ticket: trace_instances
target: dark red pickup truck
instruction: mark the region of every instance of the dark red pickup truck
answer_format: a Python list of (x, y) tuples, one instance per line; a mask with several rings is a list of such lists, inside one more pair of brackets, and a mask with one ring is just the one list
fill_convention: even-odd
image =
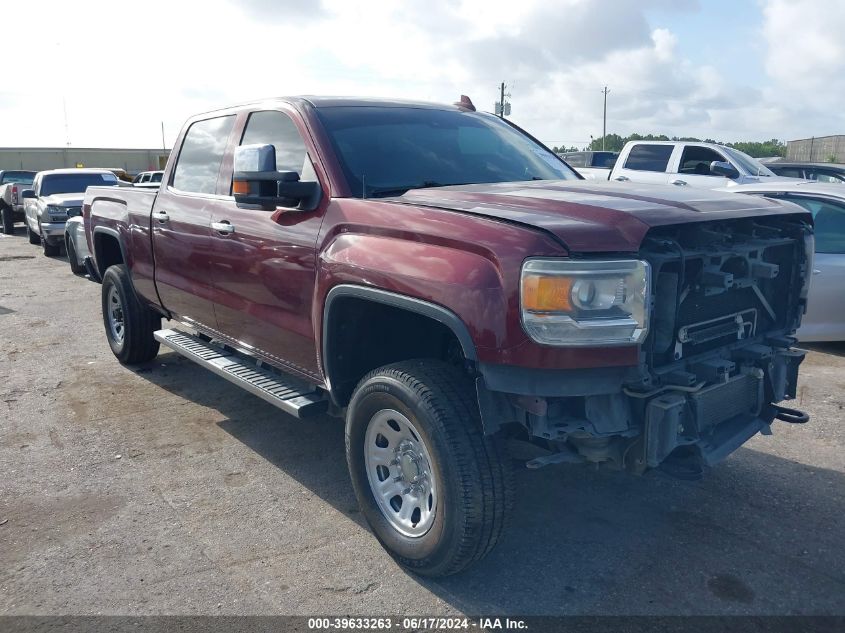
[[(813, 250), (811, 217), (796, 206), (755, 197), (667, 187), (584, 181), (552, 152), (509, 122), (475, 111), (467, 99), (453, 106), (362, 99), (286, 98), (194, 116), (181, 132), (158, 191), (90, 187), (83, 206), (90, 249), (102, 280), (102, 309), (108, 341), (121, 363), (149, 362), (163, 344), (295, 416), (345, 415), (348, 469), (363, 512), (381, 543), (406, 567), (428, 576), (454, 573), (487, 554), (501, 535), (513, 493), (504, 439), (531, 443), (536, 449), (530, 468), (561, 462), (583, 462), (640, 473), (654, 468), (692, 479), (759, 432), (767, 434), (774, 419), (805, 422), (806, 415), (775, 403), (793, 397), (803, 352), (792, 347), (805, 303)], [(161, 329), (162, 317), (179, 324), (179, 329)]]

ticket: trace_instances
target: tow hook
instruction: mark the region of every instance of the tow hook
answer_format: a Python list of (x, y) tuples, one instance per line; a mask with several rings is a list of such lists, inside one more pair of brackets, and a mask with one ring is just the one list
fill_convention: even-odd
[(770, 405), (776, 410), (775, 418), (788, 423), (799, 424), (803, 424), (809, 422), (809, 414), (803, 412), (798, 410), (785, 407), (774, 404)]

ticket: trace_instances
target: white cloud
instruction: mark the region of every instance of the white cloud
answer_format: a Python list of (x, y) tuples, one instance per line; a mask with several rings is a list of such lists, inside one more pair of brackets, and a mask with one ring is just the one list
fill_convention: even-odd
[(468, 93), (480, 109), (492, 109), (499, 81), (506, 80), (512, 93), (513, 119), (549, 144), (584, 142), (601, 133), (602, 86), (610, 85), (608, 130), (624, 134), (636, 131), (732, 139), (796, 135), (822, 124), (843, 127), (842, 107), (833, 101), (842, 92), (845, 4), (812, 0), (769, 0), (763, 7), (764, 23), (759, 25), (769, 83), (759, 88), (731, 85), (718, 67), (687, 60), (675, 33), (650, 25), (646, 11), (681, 12), (691, 20), (701, 6), (694, 0), (620, 0), (598, 3), (587, 0), (478, 0), (417, 2), (397, 0), (322, 0), (149, 1), (139, 6), (96, 0), (84, 3), (40, 2), (37, 31), (32, 28), (32, 9), (18, 2), (3, 9), (4, 24), (24, 24), (26, 28), (4, 29), (4, 67), (21, 69), (17, 81), (0, 84), (0, 142), (4, 145), (63, 145), (65, 103), (71, 142), (76, 146), (158, 146), (162, 120), (171, 144), (183, 120), (194, 113), (253, 99), (286, 94), (338, 94), (388, 96), (451, 102)]

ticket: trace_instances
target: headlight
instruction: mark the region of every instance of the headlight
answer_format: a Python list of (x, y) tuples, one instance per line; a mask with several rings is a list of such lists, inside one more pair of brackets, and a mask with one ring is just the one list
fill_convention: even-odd
[(65, 219), (67, 216), (67, 212), (65, 208), (59, 206), (53, 205), (47, 205), (45, 209), (51, 219)]
[(626, 345), (639, 343), (648, 332), (648, 303), (650, 284), (650, 267), (647, 262), (638, 260), (609, 260), (605, 261), (533, 259), (524, 263), (521, 276), (521, 309), (523, 326), (532, 339), (542, 344), (564, 346)]

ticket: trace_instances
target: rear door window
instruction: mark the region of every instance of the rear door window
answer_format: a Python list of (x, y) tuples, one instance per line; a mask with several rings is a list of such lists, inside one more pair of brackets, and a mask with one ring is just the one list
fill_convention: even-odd
[(172, 183), (173, 188), (183, 192), (206, 194), (216, 194), (218, 176), (230, 133), (235, 121), (235, 115), (230, 115), (198, 121), (192, 124), (186, 133), (175, 168)]
[(667, 168), (669, 160), (674, 149), (673, 145), (641, 144), (637, 144), (632, 147), (626, 160), (624, 167), (631, 170), (644, 171), (665, 172)]

